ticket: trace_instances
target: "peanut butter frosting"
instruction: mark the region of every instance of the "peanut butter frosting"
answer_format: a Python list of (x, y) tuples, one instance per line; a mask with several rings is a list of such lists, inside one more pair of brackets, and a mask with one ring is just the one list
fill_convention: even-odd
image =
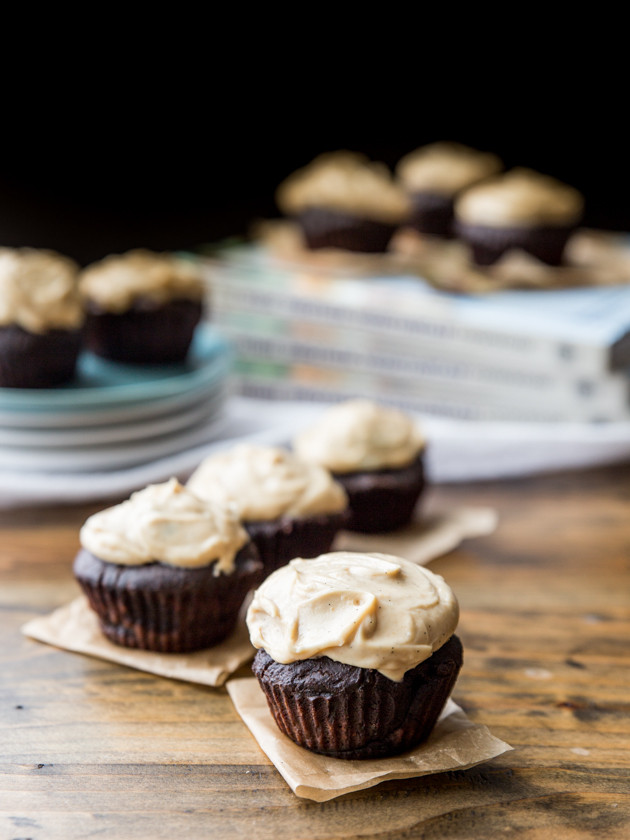
[(44, 333), (52, 329), (69, 330), (79, 328), (84, 320), (83, 304), (79, 295), (77, 282), (79, 267), (73, 260), (50, 250), (28, 248), (14, 249), (0, 249), (0, 326), (15, 324), (32, 333)]
[(507, 173), (472, 187), (464, 192), (456, 202), (454, 210), (456, 218), (463, 223), (496, 227), (507, 226), (561, 226), (575, 224), (580, 220), (585, 202), (579, 191), (549, 176), (524, 168), (515, 168)]
[(175, 299), (189, 299), (200, 300), (205, 292), (201, 271), (192, 261), (167, 253), (156, 253), (141, 248), (122, 254), (112, 254), (86, 268), (80, 275), (80, 291), (87, 300), (92, 301), (108, 312), (119, 313), (129, 309), (138, 298), (147, 299), (157, 304), (163, 304)]
[(281, 184), (276, 193), (276, 200), (281, 210), (288, 215), (298, 214), (308, 208), (323, 208), (347, 213), (374, 220), (397, 224), (403, 221), (410, 212), (410, 202), (404, 191), (393, 179), (385, 164), (371, 161), (363, 155), (346, 151), (340, 151), (320, 155), (305, 167), (296, 171)]
[(202, 498), (234, 505), (244, 521), (274, 520), (280, 517), (301, 518), (323, 514), (338, 513), (346, 509), (348, 503), (345, 489), (333, 479), (329, 472), (320, 466), (304, 462), (291, 453), (279, 447), (240, 444), (233, 448), (206, 458), (189, 479), (188, 488)]
[(340, 474), (358, 471), (405, 467), (410, 464), (425, 447), (425, 440), (418, 426), (410, 416), (397, 409), (383, 406), (368, 400), (357, 399), (342, 402), (325, 411), (315, 424), (298, 435), (293, 442), (293, 448), (297, 455), (305, 461), (321, 465), (332, 472)]
[(82, 547), (104, 561), (122, 565), (139, 565), (157, 562), (184, 568), (198, 568), (215, 562), (214, 574), (233, 572), (236, 553), (250, 540), (233, 509), (202, 500), (172, 477), (168, 482), (149, 486), (131, 495), (130, 499), (93, 515), (87, 519), (80, 532)]
[(503, 167), (501, 159), (493, 153), (479, 151), (461, 144), (452, 142), (437, 142), (422, 147), (413, 151), (401, 159), (396, 168), (396, 174), (408, 191), (422, 191), (450, 196), (483, 179), (495, 175), (501, 171)]
[(377, 553), (343, 552), (326, 553), (315, 559), (295, 559), (269, 576), (256, 591), (247, 613), (247, 622), (253, 646), (264, 649), (275, 661), (284, 664), (323, 656), (352, 666), (375, 669), (393, 681), (400, 681), (406, 672), (427, 659), (453, 635), (459, 618), (458, 603), (451, 589), (440, 576), (399, 557)]

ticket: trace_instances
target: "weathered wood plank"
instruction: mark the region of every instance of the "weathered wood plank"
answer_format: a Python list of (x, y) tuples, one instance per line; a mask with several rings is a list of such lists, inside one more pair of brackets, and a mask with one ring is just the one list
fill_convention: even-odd
[(69, 600), (77, 590), (70, 571), (81, 523), (97, 506), (2, 512), (0, 525), (0, 837), (48, 840), (96, 837), (159, 840), (179, 835), (270, 838), (487, 838), (510, 834), (525, 838), (629, 837), (630, 831), (630, 470), (618, 467), (574, 474), (432, 489), (427, 506), (490, 504), (500, 510), (500, 527), (494, 535), (470, 542), (432, 565), (455, 588), (461, 604), (460, 632), (466, 659), (454, 696), (473, 720), (483, 723), (516, 748), (487, 765), (466, 771), (385, 784), (320, 805), (295, 798), (234, 712), (226, 691), (170, 681), (33, 642), (20, 636), (20, 624)]

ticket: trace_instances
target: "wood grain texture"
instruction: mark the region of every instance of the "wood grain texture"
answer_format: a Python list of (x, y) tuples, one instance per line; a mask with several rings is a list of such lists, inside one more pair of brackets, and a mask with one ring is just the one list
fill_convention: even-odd
[(461, 604), (460, 634), (466, 659), (453, 696), (473, 720), (484, 723), (516, 749), (472, 770), (388, 783), (322, 804), (296, 799), (235, 713), (226, 692), (168, 680), (48, 647), (20, 636), (21, 623), (62, 604), (78, 593), (70, 571), (81, 523), (97, 506), (4, 512), (0, 520), (0, 839), (66, 840), (91, 837), (159, 840), (176, 836), (278, 838), (458, 838), (628, 838), (630, 834), (630, 470), (620, 467), (580, 473), (494, 483), (431, 488), (426, 508), (476, 504), (495, 506), (501, 515), (497, 533), (468, 543), (431, 565), (454, 587)]

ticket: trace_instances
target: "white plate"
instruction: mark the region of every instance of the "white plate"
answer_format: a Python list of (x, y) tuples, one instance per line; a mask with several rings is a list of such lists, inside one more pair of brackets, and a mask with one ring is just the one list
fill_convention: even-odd
[(62, 448), (93, 446), (116, 443), (122, 443), (153, 438), (193, 427), (204, 421), (209, 420), (220, 408), (229, 392), (227, 385), (221, 382), (220, 388), (208, 397), (204, 396), (190, 405), (183, 405), (181, 400), (177, 401), (175, 408), (163, 416), (152, 416), (121, 422), (113, 422), (107, 425), (90, 425), (73, 427), (67, 423), (58, 428), (0, 427), (0, 450), (9, 447), (19, 447), (23, 449)]
[(144, 441), (135, 441), (124, 444), (116, 444), (83, 448), (69, 447), (30, 449), (23, 449), (12, 447), (0, 447), (0, 461), (4, 470), (19, 470), (25, 473), (78, 473), (122, 470), (172, 455), (214, 440), (221, 432), (226, 421), (224, 411), (217, 411), (216, 415), (208, 421), (204, 420), (196, 427), (179, 430), (175, 433)]

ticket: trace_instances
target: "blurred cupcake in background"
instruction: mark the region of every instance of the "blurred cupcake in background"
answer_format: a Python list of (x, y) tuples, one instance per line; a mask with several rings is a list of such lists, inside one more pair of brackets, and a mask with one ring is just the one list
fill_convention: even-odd
[(453, 236), (453, 207), (456, 197), (466, 188), (500, 172), (504, 168), (501, 159), (494, 154), (480, 151), (455, 142), (437, 142), (416, 149), (402, 158), (396, 168), (396, 177), (409, 196), (412, 208), (408, 224), (420, 233), (446, 237)]
[(394, 180), (385, 164), (371, 161), (365, 156), (347, 151), (339, 151), (320, 155), (308, 165), (289, 176), (279, 187), (276, 194), (277, 204), (283, 213), (297, 222), (302, 232), (305, 244), (310, 249), (334, 248), (359, 252), (380, 253), (386, 250), (393, 234), (409, 215), (410, 203), (402, 188)]
[(344, 489), (323, 467), (303, 461), (290, 452), (280, 447), (246, 444), (239, 445), (205, 458), (188, 481), (188, 488), (201, 498), (235, 508), (251, 538), (257, 546), (267, 574), (298, 556), (309, 558), (329, 550), (337, 533), (346, 523), (348, 500)]
[(94, 354), (116, 361), (147, 364), (174, 363), (183, 361), (187, 354), (197, 325), (203, 314), (204, 285), (201, 273), (194, 262), (166, 253), (155, 253), (141, 248), (119, 255), (111, 255), (87, 267), (81, 274), (80, 287), (87, 309), (86, 344)]
[(341, 402), (324, 411), (316, 421), (293, 439), (293, 449), (302, 460), (326, 468), (343, 487), (348, 495), (350, 514), (345, 527), (350, 530), (369, 533), (382, 533), (398, 529), (409, 523), (425, 486), (424, 455), (427, 442), (414, 419), (403, 411), (365, 399), (354, 399)]
[(0, 250), (0, 387), (19, 388), (44, 388), (65, 384), (73, 378), (81, 345), (84, 311), (77, 284), (79, 266), (71, 259), (52, 251), (29, 248)]
[(459, 197), (455, 205), (455, 224), (458, 237), (469, 245), (474, 262), (480, 265), (492, 265), (507, 252), (516, 249), (526, 252), (544, 263), (554, 266), (561, 265), (566, 243), (581, 221), (584, 207), (583, 197), (579, 191), (551, 177), (526, 168), (515, 168), (506, 173), (472, 187)]

